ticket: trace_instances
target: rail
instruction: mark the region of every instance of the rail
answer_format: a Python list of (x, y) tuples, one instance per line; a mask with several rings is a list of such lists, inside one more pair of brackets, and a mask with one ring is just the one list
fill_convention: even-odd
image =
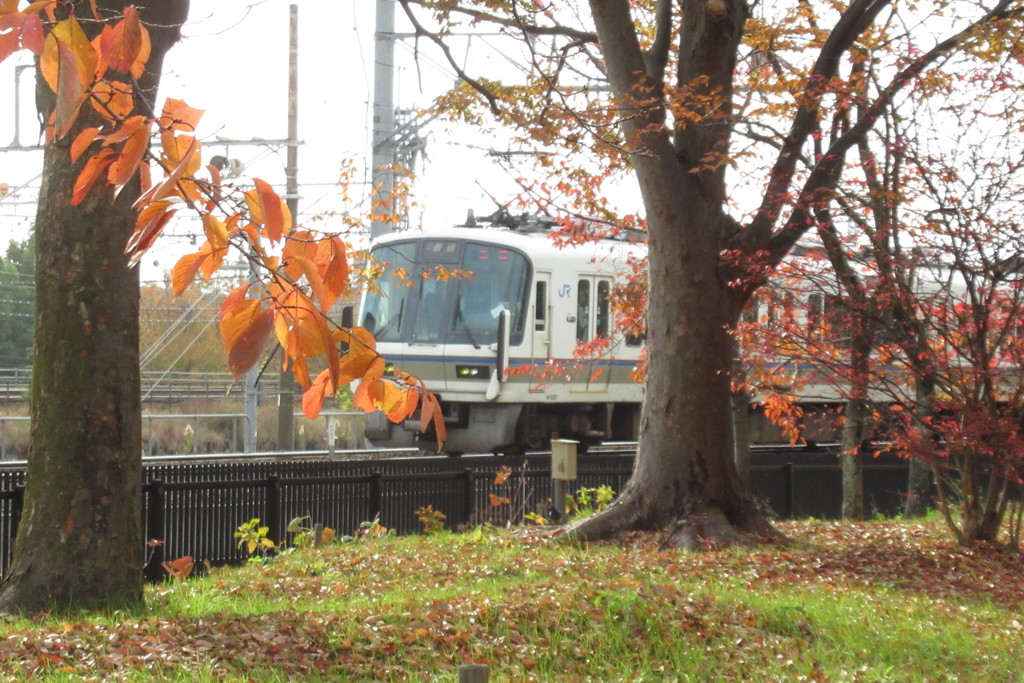
[[(146, 402), (155, 402), (185, 400), (192, 398), (208, 398), (237, 397), (244, 395), (244, 382), (235, 380), (231, 373), (204, 373), (144, 371), (141, 374), (141, 390)], [(24, 401), (30, 393), (32, 368), (0, 368), (0, 401)], [(276, 385), (259, 392), (266, 395), (276, 395), (278, 391)]]
[[(248, 418), (245, 413), (155, 413), (143, 415), (143, 455), (173, 455), (190, 454), (194, 456), (211, 451), (203, 448), (213, 443), (223, 444), (222, 451), (232, 453), (240, 450)], [(296, 434), (303, 434), (313, 448), (331, 453), (338, 449), (339, 438), (343, 448), (363, 443), (362, 428), (364, 417), (362, 412), (325, 411), (313, 422), (300, 413), (295, 413)], [(24, 458), (31, 418), (26, 416), (0, 416), (0, 462)], [(323, 435), (307, 436), (304, 427), (318, 422), (323, 423)], [(174, 423), (166, 429), (164, 434), (158, 434), (156, 426), (159, 422)], [(21, 449), (12, 449), (12, 433), (15, 428), (19, 431), (17, 441)]]

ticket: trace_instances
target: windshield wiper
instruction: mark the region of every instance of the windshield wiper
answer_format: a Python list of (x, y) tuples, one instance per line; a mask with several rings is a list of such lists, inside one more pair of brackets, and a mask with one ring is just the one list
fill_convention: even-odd
[(404, 311), (405, 299), (402, 299), (398, 313), (387, 321), (381, 328), (373, 333), (373, 336), (378, 339), (382, 338), (385, 332), (400, 322)]
[(459, 296), (456, 301), (456, 311), (455, 316), (457, 322), (461, 322), (461, 325), (469, 340), (476, 350), (482, 348), (477, 342), (470, 327), (462, 314), (461, 307), (461, 296)]

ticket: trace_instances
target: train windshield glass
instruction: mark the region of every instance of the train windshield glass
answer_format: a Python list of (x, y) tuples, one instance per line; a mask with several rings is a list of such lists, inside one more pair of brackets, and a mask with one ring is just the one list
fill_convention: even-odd
[(512, 344), (522, 342), (531, 272), (527, 259), (521, 254), (498, 245), (454, 240), (422, 240), (384, 245), (373, 250), (373, 257), (378, 273), (375, 282), (377, 289), (368, 293), (364, 303), (362, 323), (380, 341), (419, 343), (467, 343), (479, 348), (497, 341), (498, 318), (502, 309), (511, 311)]

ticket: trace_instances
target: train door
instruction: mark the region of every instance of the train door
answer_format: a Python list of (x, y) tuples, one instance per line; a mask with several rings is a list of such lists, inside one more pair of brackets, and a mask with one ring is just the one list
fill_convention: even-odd
[[(575, 340), (577, 345), (589, 344), (599, 337), (606, 339), (612, 335), (612, 321), (610, 300), (613, 278), (600, 276), (580, 276), (576, 284), (576, 293)], [(579, 379), (591, 390), (606, 390), (610, 377), (610, 347), (599, 348), (595, 346), (595, 350), (584, 370), (585, 375)]]
[(551, 297), (551, 272), (537, 271), (535, 275), (532, 330), (532, 339), (530, 351), (532, 361), (537, 364), (543, 364), (552, 356), (551, 339), (552, 310)]

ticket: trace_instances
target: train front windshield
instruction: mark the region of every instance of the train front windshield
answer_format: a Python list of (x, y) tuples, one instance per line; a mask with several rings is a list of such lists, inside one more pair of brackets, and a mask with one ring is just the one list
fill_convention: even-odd
[(515, 345), (523, 341), (531, 271), (529, 262), (522, 254), (498, 245), (458, 240), (418, 240), (384, 245), (372, 250), (372, 263), (380, 272), (374, 283), (377, 287), (366, 294), (361, 323), (381, 342), (440, 344), (470, 344), (477, 348), (497, 342), (498, 318), (503, 309), (511, 312), (511, 342)]

